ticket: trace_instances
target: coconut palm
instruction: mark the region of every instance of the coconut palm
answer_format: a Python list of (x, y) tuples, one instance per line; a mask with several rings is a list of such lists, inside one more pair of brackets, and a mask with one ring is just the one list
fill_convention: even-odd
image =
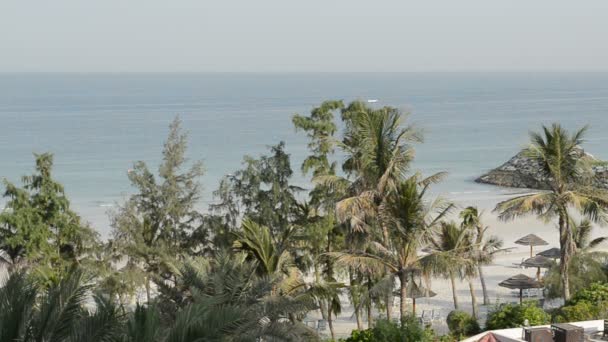
[(358, 269), (371, 270), (385, 268), (391, 276), (396, 277), (400, 280), (400, 312), (402, 321), (406, 316), (407, 283), (413, 274), (420, 271), (420, 257), (418, 253), (419, 247), (429, 240), (433, 231), (438, 225), (441, 220), (454, 206), (440, 198), (430, 202), (425, 201), (424, 197), (429, 186), (436, 181), (438, 177), (422, 178), (417, 173), (398, 185), (388, 198), (380, 213), (388, 229), (390, 243), (384, 244), (384, 239), (380, 237), (368, 243), (364, 251), (341, 252), (333, 254), (339, 262)]
[[(381, 209), (385, 204), (388, 196), (405, 177), (415, 152), (410, 144), (422, 141), (421, 133), (411, 125), (405, 125), (405, 115), (399, 110), (389, 107), (374, 109), (361, 102), (356, 101), (347, 106), (342, 112), (342, 118), (345, 123), (344, 139), (337, 145), (346, 153), (346, 159), (343, 165), (343, 169), (349, 177), (354, 177), (348, 188), (350, 196), (338, 202), (336, 206), (336, 214), (340, 222), (349, 222), (351, 229), (358, 231), (371, 227), (378, 227), (382, 233), (382, 243), (387, 246), (390, 242), (387, 222), (383, 221), (379, 213)], [(345, 180), (336, 176), (327, 176), (317, 179), (335, 187), (344, 187)], [(391, 318), (392, 305), (387, 305), (387, 318)], [(388, 303), (392, 302), (392, 291), (388, 291), (386, 301)], [(369, 220), (375, 220), (378, 224), (369, 224)]]
[(483, 295), (483, 304), (489, 306), (490, 302), (488, 295), (482, 266), (489, 264), (493, 261), (495, 255), (505, 249), (502, 250), (503, 240), (496, 236), (492, 236), (486, 237), (485, 234), (489, 227), (483, 225), (481, 221), (482, 212), (481, 214), (476, 207), (470, 206), (460, 212), (460, 217), (462, 220), (461, 226), (474, 229), (476, 234), (475, 241), (475, 250), (478, 259), (477, 266), (477, 273), (480, 279)]
[(458, 309), (458, 304), (455, 283), (455, 279), (457, 275), (461, 278), (466, 280), (468, 284), (471, 297), (473, 317), (477, 318), (477, 301), (475, 293), (474, 280), (477, 277), (480, 264), (487, 263), (493, 251), (499, 250), (501, 242), (491, 238), (477, 244), (478, 235), (474, 229), (467, 225), (459, 225), (452, 221), (441, 223), (441, 228), (433, 240), (429, 248), (431, 253), (421, 260), (432, 273), (445, 276), (450, 278), (455, 309)]
[(602, 191), (587, 186), (587, 180), (590, 176), (588, 159), (580, 149), (587, 126), (571, 134), (558, 124), (554, 124), (550, 127), (543, 126), (543, 133), (531, 133), (531, 146), (525, 150), (526, 154), (539, 164), (548, 190), (520, 196), (499, 203), (495, 209), (502, 220), (510, 220), (525, 215), (534, 214), (546, 221), (557, 217), (559, 230), (561, 255), (560, 262), (562, 278), (563, 296), (566, 300), (570, 298), (569, 267), (569, 262), (576, 249), (573, 239), (573, 232), (570, 223), (570, 209), (575, 209), (592, 221), (601, 224), (608, 222), (608, 196)]
[(423, 258), (423, 262), (426, 264), (425, 268), (429, 269), (432, 274), (446, 276), (450, 281), (452, 292), (455, 311), (459, 309), (458, 299), (456, 289), (456, 278), (460, 273), (462, 267), (461, 263), (455, 261), (460, 260), (454, 256), (461, 250), (463, 243), (463, 234), (464, 230), (460, 229), (454, 222), (441, 222), (440, 229), (436, 235), (431, 241), (429, 249), (431, 253), (427, 256)]

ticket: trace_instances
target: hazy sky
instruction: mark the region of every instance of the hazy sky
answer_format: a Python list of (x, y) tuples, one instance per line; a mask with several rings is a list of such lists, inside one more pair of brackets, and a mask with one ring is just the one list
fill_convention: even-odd
[(608, 70), (608, 0), (421, 0), (417, 1), (399, 0), (159, 0), (0, 0), (0, 71), (356, 71), (565, 70)]

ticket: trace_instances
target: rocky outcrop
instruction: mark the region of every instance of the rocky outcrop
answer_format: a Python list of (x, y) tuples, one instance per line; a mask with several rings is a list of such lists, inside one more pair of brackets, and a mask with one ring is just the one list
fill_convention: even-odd
[[(550, 178), (543, 172), (539, 161), (528, 157), (525, 152), (520, 152), (505, 163), (497, 168), (492, 170), (476, 179), (476, 182), (496, 185), (508, 187), (538, 189), (548, 189)], [(600, 161), (580, 149), (577, 153), (580, 158), (587, 159), (586, 161), (590, 163), (593, 175), (590, 177), (592, 185), (599, 188), (608, 189), (608, 163)]]

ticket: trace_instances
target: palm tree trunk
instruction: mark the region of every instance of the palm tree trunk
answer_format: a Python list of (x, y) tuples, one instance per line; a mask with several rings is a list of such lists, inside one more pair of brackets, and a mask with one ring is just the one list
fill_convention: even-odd
[(328, 324), (330, 331), (332, 339), (333, 340), (335, 340), (335, 334), (332, 317), (331, 303), (328, 303), (328, 307), (327, 311), (328, 315), (327, 318)]
[(370, 302), (367, 306), (367, 310), (368, 324), (368, 329), (371, 329), (373, 326), (373, 320), (372, 309), (372, 305)]
[(368, 325), (368, 329), (373, 327), (373, 321), (372, 308), (373, 302), (370, 291), (371, 291), (371, 279), (368, 279), (368, 300), (367, 309)]
[(400, 313), (401, 323), (403, 324), (405, 323), (406, 313), (406, 309), (407, 287), (407, 281), (405, 272), (402, 271), (399, 275), (400, 283)]
[(453, 298), (454, 306), (455, 310), (458, 310), (459, 308), (458, 302), (456, 289), (455, 282), (455, 277), (453, 271), (450, 271), (449, 274), (450, 281), (451, 283)]
[(478, 318), (477, 311), (477, 302), (476, 298), (475, 293), (473, 282), (473, 278), (469, 277), (468, 280), (471, 297), (472, 305), (472, 315), (474, 319), (477, 319)]
[(570, 300), (569, 272), (569, 264), (571, 256), (573, 251), (572, 244), (572, 233), (568, 225), (568, 219), (567, 214), (564, 209), (560, 211), (559, 218), (560, 242), (560, 269), (563, 291), (563, 296), (565, 301)]
[(490, 303), (489, 297), (486, 286), (485, 279), (483, 273), (482, 266), (480, 265), (478, 265), (478, 271), (481, 285), (482, 289), (483, 297), (483, 304), (485, 305), (489, 305)]
[[(391, 321), (392, 317), (392, 312), (393, 302), (394, 298), (393, 298), (392, 294), (387, 294), (386, 299), (386, 310), (387, 320), (390, 321)], [(392, 288), (391, 291), (392, 293)]]
[[(319, 299), (319, 309), (321, 313), (321, 315), (323, 319), (327, 319), (326, 310), (325, 300), (323, 299)], [(318, 263), (314, 262), (314, 266), (315, 279), (318, 285), (321, 283), (321, 278), (320, 271)]]
[(150, 303), (151, 297), (150, 280), (150, 279), (149, 275), (146, 275), (145, 284), (146, 295), (147, 303)]
[(356, 318), (357, 324), (357, 329), (359, 330), (363, 330), (363, 326), (361, 314), (361, 305), (360, 307), (361, 298), (356, 298), (357, 294), (354, 289), (353, 285), (354, 281), (353, 269), (350, 267), (348, 268), (349, 278), (349, 284), (351, 301), (354, 308), (354, 313)]

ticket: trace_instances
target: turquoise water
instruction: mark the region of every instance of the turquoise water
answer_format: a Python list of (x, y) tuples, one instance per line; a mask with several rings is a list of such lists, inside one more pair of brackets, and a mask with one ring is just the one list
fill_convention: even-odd
[[(57, 178), (65, 184), (74, 205), (81, 214), (103, 233), (108, 231), (105, 211), (131, 191), (126, 175), (134, 160), (143, 160), (156, 166), (168, 125), (176, 114), (180, 115), (190, 135), (190, 159), (203, 159), (207, 172), (203, 179), (205, 194), (201, 207), (206, 207), (221, 176), (238, 168), (244, 154), (259, 155), (268, 146), (284, 139), (296, 170), (307, 153), (305, 136), (295, 133), (290, 118), (295, 113), (305, 113), (325, 99), (378, 99), (378, 105), (391, 105), (411, 111), (410, 120), (426, 131), (426, 142), (417, 148), (417, 157), (414, 167), (428, 173), (443, 170), (449, 171), (450, 178), (434, 190), (462, 202), (491, 203), (510, 190), (472, 183), (475, 176), (505, 161), (527, 143), (527, 131), (556, 120), (571, 128), (591, 124), (586, 150), (597, 156), (608, 160), (608, 73), (443, 73), (365, 74), (0, 74), (0, 176), (16, 182), (33, 167), (32, 152), (54, 152)], [(307, 185), (306, 179), (297, 171), (297, 183)]]

